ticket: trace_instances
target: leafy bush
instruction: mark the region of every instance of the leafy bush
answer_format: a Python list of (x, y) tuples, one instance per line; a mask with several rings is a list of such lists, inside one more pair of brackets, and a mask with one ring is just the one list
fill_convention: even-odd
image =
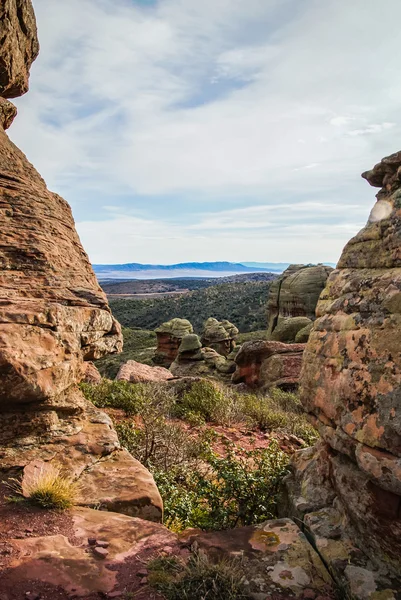
[(194, 422), (199, 421), (213, 422), (224, 425), (229, 425), (240, 417), (240, 413), (237, 409), (237, 395), (227, 388), (224, 388), (215, 382), (205, 379), (194, 382), (191, 386), (181, 397), (176, 404), (175, 413), (178, 417)]
[(165, 503), (165, 521), (168, 526), (176, 530), (195, 527), (207, 530), (214, 529), (223, 529), (258, 523), (277, 516), (277, 501), (280, 482), (288, 471), (289, 457), (280, 448), (274, 439), (266, 449), (258, 449), (237, 453), (234, 445), (227, 443), (225, 456), (219, 456), (210, 450), (203, 457), (203, 462), (200, 467), (188, 469), (182, 467), (166, 471), (154, 471), (155, 479)]
[(81, 382), (80, 386), (86, 398), (99, 408), (107, 408), (122, 409), (128, 415), (144, 414), (149, 406), (154, 410), (158, 410), (160, 414), (164, 414), (168, 415), (174, 402), (174, 393), (162, 385), (156, 384), (143, 383), (133, 384), (126, 381), (111, 381), (104, 378), (101, 383), (96, 385)]
[(221, 560), (217, 562), (213, 562), (206, 556), (199, 554), (194, 554), (186, 564), (170, 557), (156, 559), (148, 563), (149, 573), (149, 583), (168, 600), (250, 600), (250, 596), (246, 594), (243, 582), (243, 575), (240, 562), (232, 560)]

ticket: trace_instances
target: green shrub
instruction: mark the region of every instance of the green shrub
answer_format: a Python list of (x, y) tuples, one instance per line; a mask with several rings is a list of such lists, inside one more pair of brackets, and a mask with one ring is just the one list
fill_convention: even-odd
[(289, 457), (280, 448), (274, 439), (267, 448), (248, 451), (238, 454), (234, 445), (226, 442), (226, 456), (222, 457), (209, 450), (204, 452), (202, 467), (188, 469), (184, 466), (167, 471), (158, 471), (154, 473), (156, 482), (165, 501), (165, 519), (166, 525), (176, 530), (194, 527), (206, 530), (231, 528), (240, 525), (255, 524), (277, 516), (277, 502), (279, 487), (282, 479), (288, 471)]
[(124, 410), (127, 415), (143, 415), (150, 406), (161, 414), (170, 414), (175, 400), (174, 392), (166, 387), (159, 384), (143, 383), (133, 384), (126, 381), (111, 381), (104, 378), (101, 383), (96, 385), (87, 383), (81, 383), (80, 386), (86, 398), (99, 408), (111, 408)]
[(240, 562), (232, 560), (222, 560), (215, 562), (211, 561), (207, 556), (199, 554), (192, 555), (187, 564), (172, 558), (158, 558), (148, 563), (149, 575), (149, 583), (168, 600), (250, 600), (250, 596), (246, 594), (243, 581), (244, 577)]
[(205, 379), (194, 382), (188, 391), (186, 391), (177, 402), (175, 410), (175, 415), (188, 421), (192, 424), (197, 421), (213, 422), (222, 425), (230, 425), (239, 421), (242, 417), (238, 400), (238, 394), (227, 387), (224, 388), (215, 382)]

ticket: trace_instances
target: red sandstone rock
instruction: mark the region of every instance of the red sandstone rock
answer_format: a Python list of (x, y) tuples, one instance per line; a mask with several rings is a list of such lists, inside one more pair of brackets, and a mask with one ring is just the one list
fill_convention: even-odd
[(83, 370), (84, 372), (82, 380), (84, 382), (94, 384), (98, 384), (102, 381), (102, 377), (94, 363), (90, 361), (84, 362)]
[(153, 367), (139, 363), (133, 360), (130, 360), (121, 366), (116, 377), (116, 380), (123, 380), (131, 383), (154, 382), (164, 381), (175, 378), (168, 369), (161, 367)]
[[(63, 471), (65, 475), (78, 480), (82, 504), (102, 505), (159, 521), (162, 516), (162, 501), (150, 473), (121, 448), (109, 417), (85, 400), (77, 385), (82, 379), (83, 361), (96, 359), (108, 353), (121, 351), (122, 345), (121, 328), (113, 317), (77, 234), (69, 205), (59, 196), (49, 191), (44, 181), (22, 153), (0, 128), (0, 421), (0, 453), (2, 469), (28, 468), (40, 461)], [(34, 14), (30, 0), (2, 0), (0, 4), (0, 19), (2, 30), (0, 53), (0, 94), (3, 98), (17, 96), (27, 91), (29, 68), (38, 51)], [(4, 99), (0, 104), (0, 121), (6, 128), (16, 111)]]
[(292, 386), (297, 385), (301, 371), (302, 359), (305, 344), (287, 344), (279, 342), (261, 340), (247, 342), (243, 344), (235, 359), (237, 368), (232, 378), (233, 383), (246, 383), (249, 387)]
[(164, 323), (156, 329), (157, 341), (157, 347), (153, 362), (156, 364), (169, 368), (176, 358), (183, 338), (187, 335), (193, 333), (193, 328), (189, 320), (176, 318)]
[(28, 91), (29, 71), (31, 65), (39, 53), (39, 46), (37, 35), (36, 22), (31, 0), (1, 0), (0, 5), (1, 39), (0, 50), (0, 96), (4, 98), (11, 98), (19, 96)]

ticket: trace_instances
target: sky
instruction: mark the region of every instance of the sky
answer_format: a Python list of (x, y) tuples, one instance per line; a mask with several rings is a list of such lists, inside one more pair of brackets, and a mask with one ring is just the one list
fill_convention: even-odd
[(377, 193), (359, 176), (385, 156), (400, 150), (401, 64), (399, 58), (401, 2), (392, 0), (174, 0), (33, 0), (37, 18), (41, 51), (31, 70), (30, 93), (14, 101), (20, 113), (8, 133), (45, 178), (49, 188), (63, 196), (71, 205), (82, 242), (93, 263), (169, 263), (197, 261), (337, 262), (344, 244), (365, 224)]

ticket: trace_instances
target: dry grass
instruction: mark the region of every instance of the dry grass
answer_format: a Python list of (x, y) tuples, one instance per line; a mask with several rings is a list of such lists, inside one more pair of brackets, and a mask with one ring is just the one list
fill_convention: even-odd
[(15, 494), (46, 509), (52, 509), (65, 510), (72, 507), (75, 503), (79, 486), (70, 478), (62, 474), (59, 469), (46, 463), (45, 468), (41, 469), (27, 482), (22, 482), (18, 480), (13, 480), (8, 484)]

